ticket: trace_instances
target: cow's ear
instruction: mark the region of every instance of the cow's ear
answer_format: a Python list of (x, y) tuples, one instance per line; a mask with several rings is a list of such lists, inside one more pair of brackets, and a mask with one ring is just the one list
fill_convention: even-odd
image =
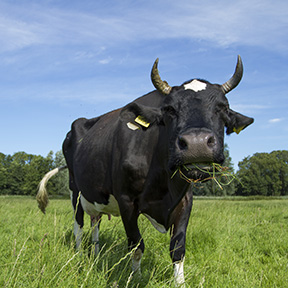
[(226, 134), (228, 135), (234, 132), (238, 134), (244, 129), (248, 126), (254, 122), (254, 119), (243, 115), (234, 111), (230, 109), (229, 109), (228, 113), (229, 119), (225, 126), (227, 127)]
[(126, 122), (128, 127), (133, 130), (140, 129), (147, 129), (152, 125), (155, 123), (159, 123), (160, 122), (162, 118), (162, 114), (160, 109), (155, 108), (146, 106), (133, 102), (123, 107), (120, 113), (120, 119), (124, 122)]

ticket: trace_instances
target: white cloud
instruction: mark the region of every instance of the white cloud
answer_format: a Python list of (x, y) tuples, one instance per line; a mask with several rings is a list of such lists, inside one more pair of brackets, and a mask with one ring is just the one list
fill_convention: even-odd
[(129, 43), (126, 41), (141, 41), (147, 39), (187, 38), (199, 40), (207, 40), (220, 46), (241, 45), (261, 46), (267, 48), (277, 50), (286, 50), (287, 44), (286, 32), (288, 27), (288, 2), (282, 1), (259, 0), (226, 1), (206, 1), (202, 3), (190, 1), (168, 1), (162, 8), (159, 3), (147, 1), (147, 5), (138, 7), (134, 5), (130, 5), (130, 1), (121, 2), (106, 6), (110, 8), (94, 6), (90, 11), (84, 11), (85, 7), (76, 7), (70, 6), (68, 10), (45, 5), (26, 5), (0, 4), (0, 45), (2, 50), (17, 49), (37, 44), (54, 45), (59, 45), (75, 43), (85, 45), (89, 44), (114, 45), (120, 42)]
[(267, 106), (259, 104), (231, 104), (231, 109), (232, 109), (240, 113), (247, 114), (251, 114), (253, 115), (256, 111), (260, 111), (266, 109), (266, 110), (270, 108), (267, 104)]
[(271, 124), (275, 124), (280, 122), (284, 119), (278, 118), (274, 118), (272, 119), (271, 119), (268, 121), (270, 125)]
[(112, 58), (110, 57), (107, 58), (99, 60), (99, 63), (105, 65), (105, 64), (109, 64), (112, 60)]
[(22, 49), (23, 47), (30, 46), (36, 44), (40, 42), (40, 40), (38, 36), (39, 34), (33, 26), (25, 22), (14, 19), (8, 19), (4, 17), (0, 17), (0, 34), (1, 38), (0, 43), (0, 51), (14, 50), (18, 49)]

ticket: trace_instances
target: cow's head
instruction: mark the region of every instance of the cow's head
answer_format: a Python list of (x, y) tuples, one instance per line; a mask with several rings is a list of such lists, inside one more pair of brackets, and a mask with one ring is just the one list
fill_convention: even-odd
[(147, 123), (158, 123), (161, 127), (162, 133), (166, 134), (166, 137), (159, 137), (162, 142), (164, 151), (167, 147), (169, 161), (168, 166), (171, 172), (180, 167), (184, 166), (189, 168), (188, 177), (194, 179), (198, 179), (205, 176), (199, 169), (195, 169), (195, 164), (203, 168), (209, 167), (211, 163), (223, 164), (224, 160), (224, 130), (226, 126), (226, 134), (230, 134), (234, 132), (238, 133), (252, 123), (253, 119), (240, 114), (230, 109), (226, 94), (236, 87), (239, 83), (242, 77), (243, 71), (243, 66), (240, 56), (238, 56), (238, 61), (233, 77), (222, 85), (212, 84), (204, 80), (195, 79), (184, 83), (180, 86), (170, 87), (166, 81), (162, 81), (159, 75), (157, 67), (158, 63), (158, 58), (154, 63), (151, 74), (151, 78), (155, 88), (165, 96), (161, 109), (142, 106), (134, 103), (127, 108), (130, 112), (134, 110), (133, 114), (142, 116), (142, 120)]

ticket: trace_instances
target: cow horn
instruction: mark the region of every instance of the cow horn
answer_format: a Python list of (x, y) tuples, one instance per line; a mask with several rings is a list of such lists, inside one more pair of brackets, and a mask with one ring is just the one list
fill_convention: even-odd
[(151, 79), (154, 86), (157, 90), (166, 95), (167, 95), (171, 92), (172, 88), (166, 81), (162, 81), (159, 74), (158, 67), (159, 58), (158, 57), (155, 61), (151, 71)]
[(222, 89), (225, 94), (229, 92), (235, 88), (239, 83), (241, 80), (243, 73), (243, 66), (242, 61), (240, 55), (238, 55), (238, 59), (234, 74), (233, 75), (230, 79), (221, 86)]

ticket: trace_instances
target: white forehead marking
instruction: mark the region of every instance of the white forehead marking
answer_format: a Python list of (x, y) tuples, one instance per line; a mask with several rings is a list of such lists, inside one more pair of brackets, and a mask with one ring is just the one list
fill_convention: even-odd
[(186, 91), (188, 89), (195, 91), (196, 92), (201, 91), (206, 89), (207, 85), (207, 84), (198, 80), (195, 80), (195, 79), (189, 83), (184, 85)]

